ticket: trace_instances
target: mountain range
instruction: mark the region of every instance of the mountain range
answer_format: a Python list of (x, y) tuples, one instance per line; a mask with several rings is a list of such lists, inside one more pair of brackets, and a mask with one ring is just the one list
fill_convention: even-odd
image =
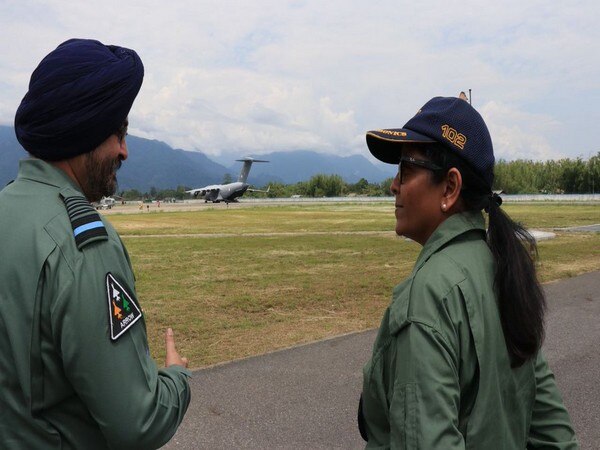
[[(176, 188), (177, 186), (198, 187), (222, 182), (226, 174), (236, 181), (243, 164), (232, 160), (232, 165), (227, 167), (212, 160), (201, 152), (175, 149), (162, 142), (129, 135), (127, 139), (129, 157), (118, 173), (119, 190), (137, 189), (142, 192), (147, 192), (153, 187), (160, 189)], [(370, 182), (379, 182), (394, 175), (395, 166), (377, 166), (361, 155), (352, 155), (344, 157), (307, 150), (295, 150), (260, 155), (259, 159), (267, 159), (269, 164), (254, 164), (247, 181), (256, 186), (265, 186), (273, 181), (289, 184), (307, 180), (317, 173), (340, 175), (346, 182), (354, 183), (363, 177)], [(17, 141), (12, 126), (0, 126), (0, 188), (13, 179), (17, 173), (19, 160), (25, 158), (27, 154)], [(241, 153), (239, 157), (247, 156)]]

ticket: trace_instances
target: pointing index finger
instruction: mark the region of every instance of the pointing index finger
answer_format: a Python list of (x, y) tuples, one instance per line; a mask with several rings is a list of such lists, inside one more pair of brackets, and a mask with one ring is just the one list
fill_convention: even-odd
[(169, 327), (166, 332), (166, 336), (165, 340), (166, 340), (167, 351), (175, 351), (175, 347), (174, 336), (173, 330)]

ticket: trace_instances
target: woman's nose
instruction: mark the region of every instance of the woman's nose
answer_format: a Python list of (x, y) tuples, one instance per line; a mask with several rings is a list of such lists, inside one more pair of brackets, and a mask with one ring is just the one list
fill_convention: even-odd
[(396, 194), (397, 196), (400, 191), (399, 175), (396, 175), (394, 178), (390, 187), (390, 192), (395, 196)]

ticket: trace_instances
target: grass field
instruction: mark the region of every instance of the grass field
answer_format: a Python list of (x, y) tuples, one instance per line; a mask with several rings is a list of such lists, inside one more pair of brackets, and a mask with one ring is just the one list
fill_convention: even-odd
[[(237, 208), (208, 208), (192, 212), (167, 212), (144, 214), (114, 214), (107, 216), (122, 236), (131, 256), (137, 280), (137, 292), (145, 312), (152, 354), (161, 365), (164, 357), (162, 334), (168, 325), (174, 328), (181, 353), (190, 359), (192, 368), (265, 352), (326, 337), (377, 326), (390, 299), (391, 289), (409, 273), (420, 250), (419, 245), (395, 236), (392, 204), (372, 204), (338, 204)], [(540, 242), (540, 278), (545, 282), (600, 269), (600, 233), (560, 233), (555, 240)], [(506, 211), (529, 227), (539, 229), (600, 223), (600, 205), (517, 204), (505, 206)]]

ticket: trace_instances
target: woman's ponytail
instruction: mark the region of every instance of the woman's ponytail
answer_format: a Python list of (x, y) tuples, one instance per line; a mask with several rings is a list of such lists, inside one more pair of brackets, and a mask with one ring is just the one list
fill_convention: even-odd
[(536, 275), (535, 262), (537, 255), (537, 248), (535, 240), (520, 224), (514, 222), (492, 198), (487, 209), (489, 216), (487, 239), (496, 264), (495, 273), (495, 287), (497, 294), (500, 317), (505, 339), (513, 367), (517, 367), (536, 355), (543, 341), (544, 335), (544, 315), (546, 307), (544, 294)]
[(535, 266), (537, 251), (536, 241), (527, 230), (510, 218), (500, 207), (502, 200), (497, 194), (492, 194), (489, 187), (463, 160), (451, 152), (447, 152), (442, 146), (435, 144), (425, 148), (425, 156), (444, 169), (434, 173), (434, 182), (441, 182), (450, 168), (455, 167), (461, 172), (463, 187), (461, 193), (466, 209), (479, 211), (483, 209), (489, 214), (487, 241), (495, 262), (495, 286), (501, 323), (507, 348), (510, 356), (512, 367), (518, 367), (536, 355), (543, 342), (544, 334), (544, 316), (546, 308), (545, 296), (537, 278)]

